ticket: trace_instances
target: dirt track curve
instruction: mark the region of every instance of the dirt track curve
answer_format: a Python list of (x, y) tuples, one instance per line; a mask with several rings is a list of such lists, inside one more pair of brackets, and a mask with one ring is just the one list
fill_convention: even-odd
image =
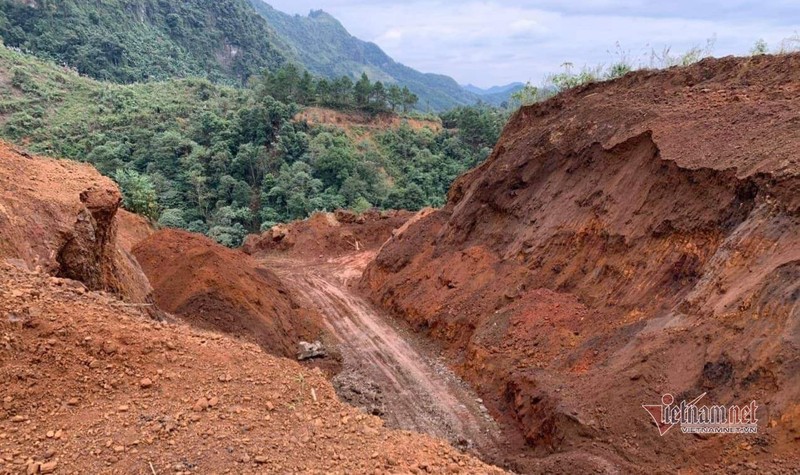
[(500, 430), (473, 391), (443, 364), (430, 355), (393, 324), (390, 318), (348, 288), (348, 283), (357, 278), (374, 253), (368, 252), (329, 261), (306, 262), (290, 259), (270, 257), (262, 261), (302, 298), (321, 312), (343, 358), (344, 369), (337, 379), (356, 383), (361, 386), (355, 391), (363, 393), (363, 388), (375, 387), (379, 393), (382, 416), (388, 425), (402, 429), (425, 433), (448, 440), (454, 445), (479, 455), (485, 459), (495, 459), (500, 451)]

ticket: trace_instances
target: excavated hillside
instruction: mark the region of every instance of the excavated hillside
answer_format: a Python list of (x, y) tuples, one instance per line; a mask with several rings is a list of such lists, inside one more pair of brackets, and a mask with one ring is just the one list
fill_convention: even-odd
[[(517, 427), (536, 456), (583, 451), (600, 456), (622, 472), (696, 470), (789, 472), (797, 467), (800, 438), (800, 103), (800, 55), (708, 59), (690, 67), (632, 73), (614, 81), (584, 86), (515, 113), (490, 159), (456, 181), (446, 206), (396, 233), (365, 272), (361, 285), (373, 300), (439, 341), (458, 372), (475, 386), (496, 418)], [(658, 404), (665, 392), (689, 401), (704, 393), (707, 405), (758, 403), (759, 433), (755, 435), (688, 436), (676, 429), (662, 437), (641, 404)]]
[(150, 285), (127, 247), (118, 238), (119, 209), (122, 199), (121, 193), (114, 182), (100, 174), (91, 166), (74, 162), (33, 156), (18, 150), (9, 144), (0, 141), (0, 258), (15, 259), (18, 266), (30, 269), (39, 268), (55, 276), (69, 278), (82, 282), (87, 288), (115, 293), (131, 303), (147, 304), (152, 302)]
[(226, 248), (204, 236), (177, 230), (160, 230), (134, 246), (133, 252), (153, 286), (155, 299), (159, 307), (202, 329), (218, 331), (256, 342), (271, 354), (293, 358), (297, 355), (298, 342), (323, 339), (321, 317), (314, 312), (301, 306), (278, 278), (270, 271), (260, 266), (249, 256), (239, 251)]
[[(322, 371), (265, 353), (294, 353), (295, 337), (314, 326), (276, 277), (243, 253), (220, 247), (205, 238), (178, 231), (155, 232), (146, 221), (118, 210), (121, 199), (118, 187), (87, 165), (29, 156), (0, 143), (0, 382), (0, 474), (135, 474), (386, 473), (503, 473), (439, 440), (423, 435), (387, 429), (379, 418), (342, 403)], [(149, 283), (129, 251), (132, 246), (141, 255), (157, 284), (156, 297), (160, 304), (184, 312), (187, 322), (153, 318)], [(198, 327), (245, 334), (262, 346)]]
[(140, 310), (105, 294), (87, 291), (74, 281), (28, 271), (0, 262), (0, 445), (0, 474), (151, 474), (380, 473), (503, 473), (439, 441), (423, 435), (386, 429), (380, 418), (368, 415), (339, 401), (330, 383), (319, 370), (305, 368), (293, 361), (268, 355), (258, 346), (179, 323), (156, 322)]

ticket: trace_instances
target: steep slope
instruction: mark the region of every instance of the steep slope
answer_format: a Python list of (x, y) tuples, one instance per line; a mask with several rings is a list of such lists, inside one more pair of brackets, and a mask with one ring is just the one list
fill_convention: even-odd
[(153, 286), (155, 299), (161, 309), (177, 315), (197, 327), (227, 333), (256, 342), (266, 351), (274, 355), (295, 358), (299, 341), (313, 341), (323, 338), (320, 317), (309, 309), (302, 308), (275, 275), (262, 267), (242, 252), (226, 248), (201, 235), (175, 230), (161, 230), (134, 246), (133, 251)]
[(275, 473), (447, 473), (503, 473), (439, 441), (422, 435), (385, 429), (380, 419), (340, 402), (322, 373), (264, 353), (256, 346), (186, 326), (154, 322), (134, 308), (119, 305), (119, 301), (98, 293), (82, 294), (68, 281), (22, 271), (0, 262), (0, 378), (3, 382), (0, 404), (0, 473), (126, 473), (149, 474), (229, 473), (244, 474)]
[[(633, 73), (613, 82), (588, 85), (519, 111), (512, 119), (488, 162), (459, 179), (451, 190), (447, 206), (412, 225), (386, 244), (361, 281), (373, 299), (439, 340), (460, 372), (478, 388), (495, 414), (519, 428), (536, 454), (585, 450), (602, 456), (623, 470), (673, 470), (707, 465), (715, 469), (776, 470), (798, 463), (796, 449), (800, 432), (800, 365), (800, 177), (798, 121), (800, 56), (709, 59), (687, 68)], [(758, 404), (759, 435), (689, 436), (676, 429), (662, 438), (640, 404), (657, 404), (666, 392), (688, 401), (706, 392), (705, 404)]]
[(81, 281), (88, 289), (113, 292), (129, 302), (144, 304), (152, 302), (150, 286), (137, 262), (117, 238), (118, 219), (117, 214), (122, 198), (117, 186), (90, 166), (69, 161), (57, 160), (23, 154), (4, 142), (0, 142), (0, 258), (11, 259), (21, 267), (31, 269), (39, 268), (52, 275)]
[(170, 2), (157, 0), (111, 1), (68, 0), (55, 2), (44, 0), (0, 0), (0, 36), (6, 45), (20, 48), (74, 67), (80, 72), (95, 78), (126, 83), (155, 79), (195, 76), (239, 84), (264, 68), (275, 68), (284, 62), (284, 56), (276, 47), (276, 36), (264, 20), (255, 14), (246, 0), (197, 0)]
[(364, 72), (373, 80), (391, 84), (395, 83), (406, 86), (420, 97), (419, 108), (424, 109), (428, 107), (437, 111), (449, 109), (459, 105), (467, 105), (477, 102), (476, 95), (463, 89), (453, 78), (438, 74), (425, 74), (396, 62), (376, 45), (354, 37), (332, 16), (320, 10), (311, 12), (308, 16), (288, 15), (273, 8), (262, 0), (249, 0), (256, 11), (265, 18), (283, 40), (290, 55), (314, 74), (326, 77), (349, 76), (356, 79)]
[(372, 80), (406, 85), (420, 97), (419, 107), (440, 110), (475, 103), (478, 96), (464, 89), (448, 76), (422, 73), (394, 61), (376, 45), (356, 39), (333, 17), (319, 10), (306, 17), (287, 15), (258, 0), (194, 0), (179, 2), (148, 0), (94, 2), (86, 0), (51, 1), (43, 0), (0, 0), (0, 37), (5, 45), (18, 48), (72, 67), (93, 78), (124, 83), (191, 77), (205, 77), (213, 81), (231, 84), (243, 84), (248, 78), (264, 69), (275, 70), (290, 59), (319, 76), (337, 78), (345, 75), (357, 78), (365, 71)]

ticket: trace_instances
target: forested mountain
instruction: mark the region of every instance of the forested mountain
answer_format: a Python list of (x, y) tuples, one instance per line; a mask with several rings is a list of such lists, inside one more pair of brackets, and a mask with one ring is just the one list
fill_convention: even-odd
[(207, 77), (216, 82), (239, 84), (264, 68), (276, 68), (285, 62), (285, 55), (276, 46), (278, 41), (274, 32), (263, 19), (255, 14), (246, 0), (192, 0), (188, 1), (148, 0), (0, 0), (0, 35), (6, 45), (19, 48), (73, 67), (83, 74), (99, 79), (125, 83), (156, 79), (196, 76)]
[[(410, 106), (416, 98), (399, 88), (399, 103), (394, 102), (392, 91), (364, 78), (358, 81), (314, 79), (289, 65), (273, 73), (256, 75), (245, 87), (220, 86), (205, 79), (177, 79), (124, 85), (94, 80), (0, 45), (0, 138), (21, 144), (32, 152), (87, 161), (118, 182), (124, 192), (126, 208), (159, 221), (162, 225), (202, 232), (227, 245), (238, 245), (246, 233), (310, 215), (315, 210), (385, 208), (412, 209), (442, 205), (450, 184), (460, 174), (486, 158), (499, 135), (506, 113), (487, 108), (459, 108), (439, 117), (401, 118), (390, 109)], [(329, 107), (318, 111), (336, 118), (326, 122), (303, 119), (298, 103)]]
[(5, 44), (68, 65), (93, 78), (124, 83), (187, 77), (205, 77), (216, 83), (239, 85), (263, 69), (275, 70), (290, 60), (315, 75), (336, 79), (345, 76), (357, 81), (364, 72), (374, 81), (405, 86), (419, 97), (417, 109), (439, 111), (477, 102), (478, 96), (465, 90), (450, 77), (434, 74), (424, 74), (394, 61), (376, 45), (356, 39), (333, 17), (321, 11), (313, 12), (308, 16), (292, 16), (279, 12), (260, 0), (103, 0), (0, 0), (0, 35)]
[(262, 0), (249, 0), (259, 14), (263, 15), (286, 43), (289, 54), (313, 73), (327, 77), (338, 77), (346, 75), (357, 79), (364, 72), (372, 79), (391, 84), (396, 83), (406, 86), (420, 97), (419, 109), (439, 111), (461, 105), (474, 104), (478, 97), (464, 89), (453, 79), (447, 76), (435, 74), (425, 74), (396, 62), (373, 43), (366, 42), (354, 37), (332, 16), (322, 11), (312, 11), (308, 16), (288, 15), (273, 8)]

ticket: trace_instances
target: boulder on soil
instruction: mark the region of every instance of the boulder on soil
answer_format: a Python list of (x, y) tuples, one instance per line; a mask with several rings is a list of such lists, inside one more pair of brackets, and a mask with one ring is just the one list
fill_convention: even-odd
[(302, 361), (318, 358), (323, 358), (327, 356), (327, 352), (322, 342), (316, 341), (312, 343), (301, 341), (298, 345), (298, 353), (297, 360)]

